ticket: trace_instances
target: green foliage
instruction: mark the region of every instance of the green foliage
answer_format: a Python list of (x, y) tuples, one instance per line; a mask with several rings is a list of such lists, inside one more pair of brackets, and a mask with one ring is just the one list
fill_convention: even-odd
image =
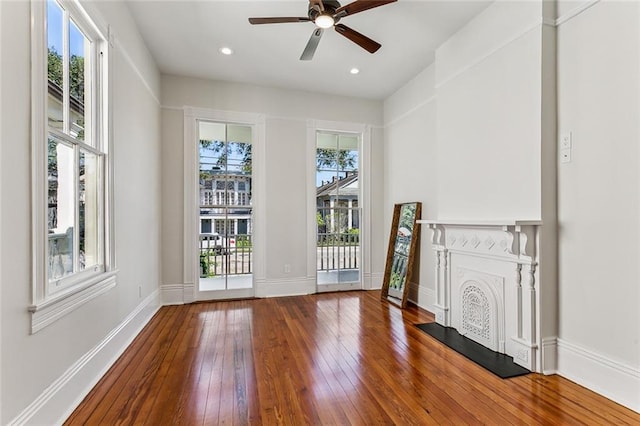
[(80, 103), (84, 104), (85, 85), (84, 74), (84, 58), (74, 55), (72, 55), (70, 59), (70, 67), (69, 71), (70, 75), (70, 95), (80, 102)]
[(215, 164), (222, 169), (226, 169), (229, 156), (235, 153), (240, 157), (241, 165), (241, 170), (250, 175), (252, 171), (252, 143), (231, 142), (225, 143), (221, 141), (205, 140), (201, 138), (200, 143), (201, 148), (205, 149), (218, 156)]
[(200, 259), (201, 277), (212, 277), (216, 276), (215, 271), (216, 264), (215, 259), (215, 252), (212, 250), (204, 250), (200, 252)]
[(410, 203), (408, 204), (404, 204), (401, 209), (401, 214), (399, 220), (399, 228), (403, 227), (408, 229), (412, 231), (415, 218), (415, 214), (417, 206), (417, 203)]
[(339, 150), (322, 148), (318, 148), (316, 153), (317, 167), (318, 170), (327, 168), (343, 170), (353, 170), (356, 166), (356, 157), (352, 151), (344, 150)]
[[(71, 55), (69, 66), (69, 85), (70, 95), (75, 98), (78, 102), (84, 104), (84, 58), (76, 55)], [(54, 46), (48, 47), (48, 80), (55, 83), (62, 88), (64, 87), (64, 71), (62, 55), (57, 52)]]
[(322, 234), (318, 235), (317, 246), (321, 247), (342, 246), (359, 246), (359, 231), (356, 229), (351, 229), (346, 232), (338, 234)]
[(53, 82), (62, 88), (63, 84), (63, 74), (62, 57), (56, 50), (53, 46), (48, 49), (48, 80)]
[(252, 247), (252, 243), (248, 235), (238, 235), (236, 239), (236, 247), (237, 249), (244, 248), (250, 248)]
[(389, 287), (398, 290), (402, 290), (404, 286), (404, 276), (400, 273), (396, 272), (392, 272), (390, 278)]

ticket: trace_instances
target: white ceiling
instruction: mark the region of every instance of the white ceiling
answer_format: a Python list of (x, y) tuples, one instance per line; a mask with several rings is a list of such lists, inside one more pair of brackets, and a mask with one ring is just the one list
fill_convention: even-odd
[[(163, 0), (159, 1), (127, 1), (142, 36), (156, 61), (161, 73), (295, 89), (373, 99), (384, 99), (434, 61), (435, 49), (472, 18), (487, 7), (490, 1), (424, 0), (403, 0), (343, 18), (341, 22), (382, 44), (382, 48), (375, 54), (371, 54), (333, 30), (326, 30), (312, 61), (300, 61), (299, 58), (315, 26), (310, 22), (257, 25), (248, 24), (248, 17), (295, 16), (306, 17), (308, 0), (269, 1), (217, 0)], [(219, 47), (229, 46), (236, 52), (230, 56), (219, 54)], [(355, 66), (361, 70), (359, 75), (351, 75), (348, 71)], [(345, 0), (342, 5), (351, 3)]]

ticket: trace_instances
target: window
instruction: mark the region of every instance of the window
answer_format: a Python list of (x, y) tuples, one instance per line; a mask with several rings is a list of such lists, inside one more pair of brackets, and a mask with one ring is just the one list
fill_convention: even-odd
[(109, 185), (107, 117), (107, 44), (100, 32), (77, 2), (66, 0), (32, 1), (34, 29), (32, 52), (33, 119), (34, 181), (34, 200), (42, 200), (34, 204), (34, 302), (30, 309), (33, 314), (32, 332), (36, 331), (83, 302), (115, 285), (113, 274), (113, 257), (109, 250)]

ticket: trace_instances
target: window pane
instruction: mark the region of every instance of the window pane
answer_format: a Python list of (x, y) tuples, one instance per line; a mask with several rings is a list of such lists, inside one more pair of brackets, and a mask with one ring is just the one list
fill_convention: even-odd
[(55, 1), (49, 0), (47, 3), (47, 37), (48, 57), (47, 62), (48, 74), (47, 78), (48, 82), (48, 118), (49, 126), (59, 129), (63, 129), (63, 92), (64, 88), (63, 73), (63, 61), (62, 57), (63, 53), (63, 13), (61, 8)]
[(100, 157), (92, 153), (81, 151), (79, 159), (79, 251), (79, 270), (88, 269), (100, 263), (98, 245), (99, 213), (99, 193)]
[(74, 272), (74, 231), (75, 203), (74, 152), (73, 148), (50, 137), (48, 141), (48, 234), (49, 244), (48, 257), (49, 279), (58, 279)]
[[(229, 144), (227, 165), (228, 175), (234, 177), (237, 181), (237, 191), (249, 192), (248, 198), (246, 194), (239, 194), (234, 192), (235, 196), (232, 204), (246, 206), (251, 205), (251, 188), (252, 166), (252, 144), (247, 142), (230, 142)], [(236, 132), (244, 131), (246, 133), (251, 134), (251, 128), (240, 126), (235, 126)], [(236, 191), (233, 185), (229, 187), (229, 191)]]
[(85, 59), (88, 55), (90, 45), (88, 40), (77, 27), (73, 21), (69, 21), (69, 71), (70, 109), (69, 113), (70, 121), (70, 126), (69, 131), (72, 136), (80, 140), (85, 140), (85, 125), (88, 120), (86, 115), (88, 111), (86, 99), (85, 86)]

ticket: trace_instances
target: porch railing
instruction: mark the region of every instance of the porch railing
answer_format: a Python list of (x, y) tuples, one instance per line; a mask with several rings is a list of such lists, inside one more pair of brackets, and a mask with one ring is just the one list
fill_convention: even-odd
[[(200, 277), (213, 277), (223, 275), (252, 274), (253, 253), (252, 236), (244, 234), (234, 234), (227, 237), (218, 236), (214, 237), (200, 235), (199, 243)], [(351, 269), (360, 269), (360, 259), (359, 235), (347, 233), (339, 234), (331, 234), (327, 233), (317, 235), (317, 271), (329, 271)]]
[(326, 271), (350, 269), (359, 269), (360, 260), (359, 239), (359, 235), (351, 233), (319, 233), (317, 236), (317, 271)]
[(252, 274), (253, 253), (252, 248), (252, 236), (244, 234), (233, 234), (226, 237), (218, 236), (200, 236), (199, 243), (200, 277), (213, 277), (223, 275), (233, 275)]

